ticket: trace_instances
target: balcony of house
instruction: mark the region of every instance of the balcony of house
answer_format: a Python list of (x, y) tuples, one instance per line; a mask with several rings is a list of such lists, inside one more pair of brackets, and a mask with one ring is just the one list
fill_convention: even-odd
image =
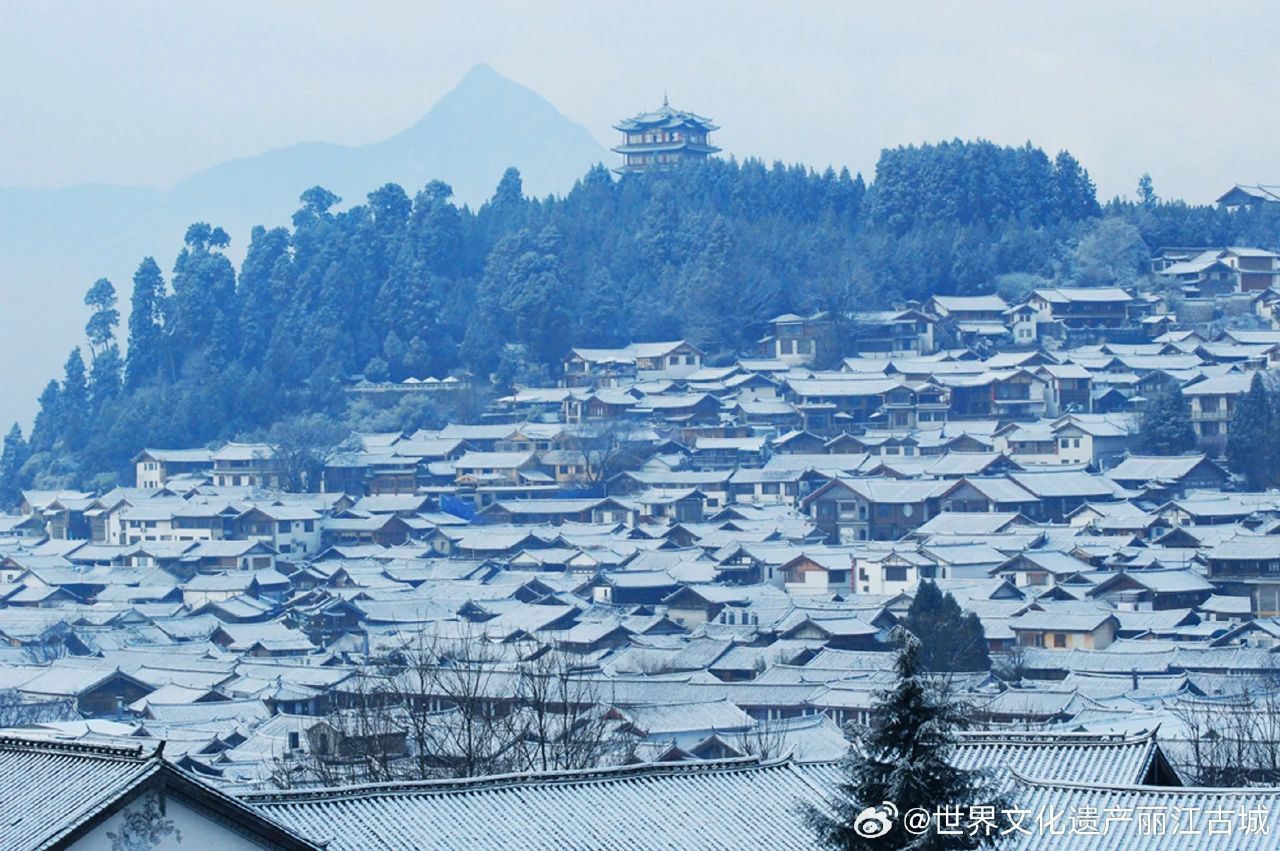
[(1221, 397), (1204, 396), (1196, 399), (1191, 405), (1190, 415), (1193, 422), (1213, 421), (1222, 422), (1229, 422), (1233, 407), (1231, 398)]
[(1012, 455), (1057, 455), (1058, 443), (1057, 439), (1050, 438), (1043, 440), (1018, 440), (1009, 442), (1009, 448)]

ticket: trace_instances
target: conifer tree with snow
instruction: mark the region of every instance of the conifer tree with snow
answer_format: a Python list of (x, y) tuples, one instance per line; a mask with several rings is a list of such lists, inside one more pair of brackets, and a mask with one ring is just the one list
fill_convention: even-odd
[[(1001, 828), (1002, 801), (982, 773), (958, 768), (950, 761), (961, 712), (931, 681), (922, 664), (921, 642), (901, 627), (893, 632), (900, 645), (896, 661), (897, 682), (878, 694), (873, 712), (877, 723), (856, 738), (845, 763), (845, 777), (836, 790), (830, 812), (809, 809), (808, 820), (822, 847), (853, 851), (948, 851), (993, 845)], [(932, 817), (926, 826), (908, 832), (901, 817), (912, 810), (923, 810), (932, 815), (947, 810), (962, 813), (955, 833), (945, 818)], [(994, 823), (991, 829), (970, 830), (970, 807), (989, 807)]]
[(1237, 402), (1232, 413), (1225, 453), (1231, 472), (1245, 477), (1248, 489), (1262, 491), (1276, 482), (1278, 460), (1277, 429), (1274, 414), (1275, 401), (1264, 380), (1261, 373), (1255, 373), (1249, 389)]
[(987, 642), (981, 622), (974, 613), (964, 614), (951, 592), (943, 593), (934, 582), (926, 580), (919, 583), (903, 625), (921, 642), (921, 663), (924, 669), (933, 672), (968, 672), (989, 670), (991, 666)]
[(1139, 441), (1142, 453), (1151, 455), (1168, 456), (1190, 453), (1196, 449), (1197, 439), (1191, 420), (1189, 405), (1180, 387), (1176, 386), (1150, 403), (1144, 414), (1139, 431)]
[(14, 423), (4, 439), (3, 447), (0, 451), (0, 512), (7, 510), (17, 503), (21, 495), (23, 466), (29, 458), (30, 452), (19, 424)]

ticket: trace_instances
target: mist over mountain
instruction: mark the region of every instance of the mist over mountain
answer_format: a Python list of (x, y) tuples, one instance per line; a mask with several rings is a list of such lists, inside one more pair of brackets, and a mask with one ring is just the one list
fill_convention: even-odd
[(41, 386), (65, 359), (68, 350), (82, 340), (87, 311), (80, 305), (84, 292), (97, 277), (108, 276), (127, 299), (130, 278), (142, 257), (153, 254), (167, 275), (188, 224), (200, 220), (222, 226), (234, 238), (229, 254), (237, 260), (243, 255), (251, 226), (287, 224), (302, 191), (319, 183), (342, 197), (346, 204), (363, 202), (366, 192), (392, 181), (413, 191), (435, 178), (449, 183), (458, 202), (476, 206), (490, 196), (507, 166), (519, 168), (527, 193), (537, 196), (566, 191), (594, 164), (610, 156), (585, 127), (568, 119), (543, 97), (479, 64), (413, 126), (383, 141), (353, 147), (312, 141), (218, 164), (165, 190), (95, 184), (48, 190), (0, 188), (0, 320), (0, 362), (21, 366), (0, 372), (0, 423), (31, 418)]

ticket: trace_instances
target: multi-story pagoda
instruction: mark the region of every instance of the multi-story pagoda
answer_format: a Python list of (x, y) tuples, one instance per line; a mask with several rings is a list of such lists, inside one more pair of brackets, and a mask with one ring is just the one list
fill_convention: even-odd
[(623, 165), (614, 170), (621, 174), (674, 166), (692, 160), (701, 160), (721, 149), (709, 143), (709, 132), (720, 129), (708, 119), (689, 112), (679, 111), (670, 107), (665, 96), (660, 109), (622, 121), (614, 127), (624, 134), (623, 144), (611, 149), (624, 157)]

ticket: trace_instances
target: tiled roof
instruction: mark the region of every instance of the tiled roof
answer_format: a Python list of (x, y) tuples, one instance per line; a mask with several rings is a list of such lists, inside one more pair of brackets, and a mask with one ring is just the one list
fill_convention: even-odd
[(802, 804), (825, 807), (824, 793), (789, 760), (769, 762), (745, 758), (720, 761), (647, 764), (625, 768), (371, 786), (309, 792), (290, 792), (248, 796), (244, 799), (275, 819), (337, 851), (361, 849), (565, 848), (662, 849), (688, 847), (693, 835), (714, 846), (783, 849), (812, 849), (814, 837), (805, 824)]
[(235, 823), (239, 833), (264, 846), (285, 849), (312, 849), (317, 847), (288, 833), (249, 807), (188, 777), (162, 759), (159, 750), (148, 751), (141, 747), (111, 747), (40, 739), (0, 737), (0, 781), (6, 793), (0, 797), (0, 847), (8, 849), (38, 849), (64, 847), (76, 839), (76, 832), (107, 816), (107, 809), (131, 797), (142, 784), (158, 783), (184, 797), (196, 797), (205, 806), (201, 807)]
[[(1280, 788), (1232, 788), (1228, 789), (1109, 785), (1086, 782), (1044, 781), (1019, 777), (1014, 794), (1020, 808), (1030, 811), (1029, 832), (1012, 834), (1000, 847), (1009, 851), (1088, 851), (1123, 848), (1127, 851), (1245, 851), (1276, 849), (1280, 815)], [(1096, 833), (1073, 829), (1072, 815), (1098, 813), (1100, 826), (1110, 812), (1118, 818)], [(1037, 829), (1034, 821), (1037, 813), (1049, 813), (1051, 809), (1060, 814), (1058, 833)], [(1249, 811), (1261, 813), (1257, 831), (1246, 831)]]
[[(965, 770), (990, 770), (1007, 776), (1012, 772), (1045, 780), (1060, 780), (1105, 784), (1141, 783), (1147, 779), (1148, 772), (1160, 749), (1154, 732), (1133, 736), (1066, 733), (1002, 732), (963, 732), (958, 734), (951, 759), (953, 764)], [(839, 763), (799, 765), (825, 788), (833, 788), (841, 780)]]

